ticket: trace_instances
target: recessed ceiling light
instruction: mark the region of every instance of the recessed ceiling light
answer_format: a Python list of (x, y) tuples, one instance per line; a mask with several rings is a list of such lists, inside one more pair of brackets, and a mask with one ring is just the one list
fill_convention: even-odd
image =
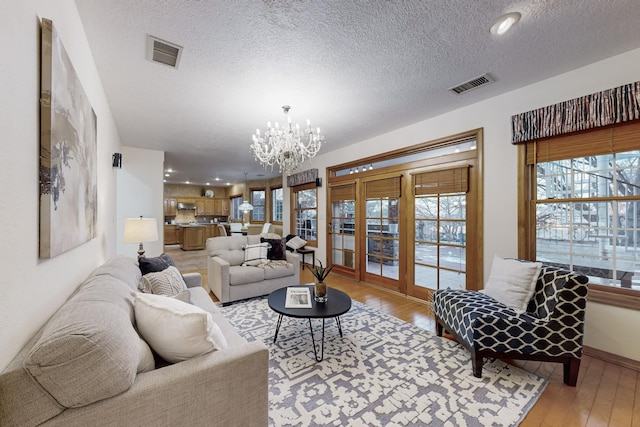
[(170, 168), (166, 170), (166, 172), (171, 173), (174, 171)]
[(187, 181), (184, 183), (189, 184), (190, 184), (190, 181)]
[(171, 174), (167, 173), (166, 172), (165, 177), (170, 177), (170, 175)]
[(207, 182), (206, 184), (207, 186), (211, 185), (210, 182)]
[(508, 30), (520, 20), (521, 16), (520, 12), (514, 12), (503, 15), (498, 19), (491, 28), (490, 32), (495, 35), (501, 35), (505, 34)]
[(221, 180), (217, 177), (216, 176), (215, 181), (219, 181)]

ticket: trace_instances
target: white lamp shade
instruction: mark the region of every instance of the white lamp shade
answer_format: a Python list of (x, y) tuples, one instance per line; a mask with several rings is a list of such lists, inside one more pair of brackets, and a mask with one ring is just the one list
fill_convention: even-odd
[(239, 206), (238, 208), (241, 212), (248, 213), (248, 212), (253, 210), (253, 206), (247, 201), (243, 201)]
[(129, 218), (125, 220), (124, 237), (124, 243), (138, 243), (153, 242), (158, 240), (158, 236), (157, 223), (155, 218), (144, 218)]

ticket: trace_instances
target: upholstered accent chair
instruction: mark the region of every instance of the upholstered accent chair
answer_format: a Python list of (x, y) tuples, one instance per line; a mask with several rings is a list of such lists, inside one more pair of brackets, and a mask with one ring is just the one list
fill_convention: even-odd
[(471, 354), (473, 375), (480, 378), (482, 374), (483, 358), (487, 357), (547, 361), (564, 363), (564, 383), (574, 387), (577, 381), (582, 351), (588, 278), (574, 272), (543, 264), (537, 279), (533, 296), (529, 301), (525, 313), (520, 313), (482, 292), (456, 289), (437, 290), (434, 294), (433, 305), (436, 321), (437, 336), (442, 336), (443, 329), (452, 334), (458, 342), (467, 348)]

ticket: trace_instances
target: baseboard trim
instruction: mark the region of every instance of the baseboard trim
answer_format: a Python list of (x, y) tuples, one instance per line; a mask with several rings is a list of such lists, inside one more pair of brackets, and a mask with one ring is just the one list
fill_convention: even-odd
[(583, 346), (583, 352), (584, 354), (604, 361), (610, 363), (634, 370), (640, 371), (640, 361), (635, 360), (601, 350), (591, 347), (587, 346)]

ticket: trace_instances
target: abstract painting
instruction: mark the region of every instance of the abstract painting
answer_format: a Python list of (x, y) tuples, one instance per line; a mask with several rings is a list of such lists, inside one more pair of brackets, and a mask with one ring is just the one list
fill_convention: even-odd
[(43, 18), (42, 22), (41, 65), (41, 129), (39, 178), (40, 182), (40, 258), (52, 258), (96, 237), (97, 207), (97, 118), (60, 39), (51, 21)]

